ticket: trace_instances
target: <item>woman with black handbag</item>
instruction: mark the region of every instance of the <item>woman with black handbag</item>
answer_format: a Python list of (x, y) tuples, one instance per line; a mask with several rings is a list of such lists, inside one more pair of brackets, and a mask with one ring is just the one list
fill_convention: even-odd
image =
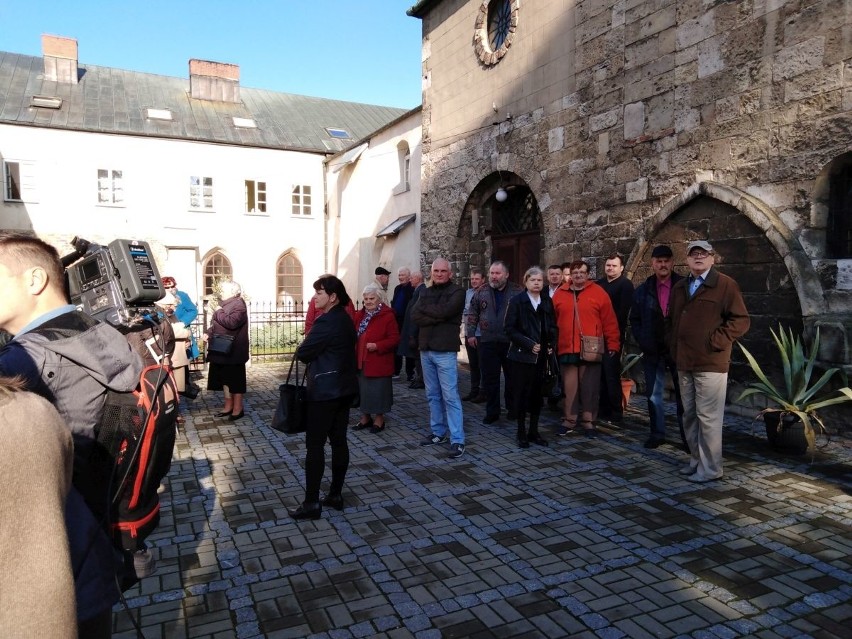
[[(343, 510), (342, 488), (349, 463), (347, 432), (350, 407), (353, 399), (358, 393), (356, 354), (357, 334), (352, 320), (346, 311), (350, 299), (342, 282), (336, 276), (326, 275), (314, 282), (316, 308), (324, 312), (316, 320), (310, 332), (297, 350), (296, 357), (309, 365), (307, 376), (307, 410), (305, 470), (306, 480), (305, 498), (300, 507), (288, 512), (295, 520), (320, 519), (323, 506)], [(325, 445), (327, 439), (331, 443), (332, 456), (331, 467), (332, 475), (330, 487), (325, 498), (320, 503), (319, 494), (325, 467)]]
[(220, 285), (222, 297), (219, 308), (212, 314), (212, 321), (205, 336), (209, 365), (207, 389), (215, 391), (227, 390), (224, 407), (215, 417), (227, 417), (231, 422), (244, 417), (243, 400), (247, 385), (245, 365), (249, 358), (248, 313), (245, 302), (241, 296), (242, 292), (239, 284), (232, 281), (223, 281)]
[[(542, 381), (548, 370), (548, 363), (557, 342), (557, 332), (552, 302), (548, 296), (541, 294), (544, 286), (544, 271), (535, 265), (528, 269), (524, 276), (525, 291), (515, 296), (510, 300), (505, 320), (504, 329), (511, 341), (507, 358), (512, 361), (512, 381), (514, 388), (515, 411), (517, 415), (517, 439), (519, 447), (528, 449), (530, 442), (547, 447), (548, 443), (539, 433), (538, 426), (542, 404)], [(529, 430), (525, 426), (527, 411), (529, 415)]]

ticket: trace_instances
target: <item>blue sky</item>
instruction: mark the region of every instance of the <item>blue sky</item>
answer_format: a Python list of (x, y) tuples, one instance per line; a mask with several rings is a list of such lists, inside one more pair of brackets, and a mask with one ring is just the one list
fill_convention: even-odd
[(421, 102), (420, 64), (421, 21), (405, 14), (416, 0), (174, 0), (114, 1), (75, 0), (0, 0), (0, 50), (41, 57), (41, 33), (77, 38), (80, 63), (98, 65), (179, 77), (188, 77), (188, 59), (196, 58), (239, 64), (242, 86), (413, 109)]

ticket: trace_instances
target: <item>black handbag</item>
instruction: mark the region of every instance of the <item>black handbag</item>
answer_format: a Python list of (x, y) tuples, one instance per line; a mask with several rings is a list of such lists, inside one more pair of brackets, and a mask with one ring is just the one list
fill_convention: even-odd
[(551, 353), (547, 358), (545, 366), (542, 372), (541, 383), (541, 396), (547, 398), (556, 397), (558, 398), (560, 394), (558, 382), (560, 371), (559, 364), (555, 353)]
[(226, 334), (212, 334), (208, 340), (208, 352), (223, 355), (229, 355), (232, 351), (234, 346), (235, 336)]
[[(300, 379), (298, 359), (294, 356), (285, 382), (279, 386), (279, 400), (270, 427), (286, 434), (297, 434), (305, 431), (307, 426), (307, 390), (305, 384), (307, 373), (307, 366)], [(296, 371), (293, 377), (294, 364)]]

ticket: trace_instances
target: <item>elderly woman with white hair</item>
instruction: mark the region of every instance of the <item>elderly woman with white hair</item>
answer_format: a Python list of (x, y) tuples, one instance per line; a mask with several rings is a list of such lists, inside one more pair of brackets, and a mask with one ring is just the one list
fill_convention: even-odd
[(382, 291), (377, 284), (372, 283), (363, 288), (363, 307), (354, 315), (358, 338), (357, 345), (357, 362), (359, 373), (360, 401), (361, 418), (354, 430), (369, 428), (372, 433), (379, 433), (385, 429), (385, 413), (390, 411), (393, 401), (393, 395), (391, 377), (394, 373), (394, 355), (400, 339), (396, 317), (391, 307), (384, 302)]
[(245, 301), (241, 298), (241, 285), (232, 281), (223, 281), (221, 285), (221, 300), (219, 308), (215, 310), (205, 336), (208, 346), (207, 358), (210, 364), (208, 374), (207, 390), (218, 391), (227, 389), (223, 410), (216, 414), (217, 417), (227, 417), (231, 422), (244, 417), (243, 398), (246, 391), (246, 363), (249, 359), (248, 313)]

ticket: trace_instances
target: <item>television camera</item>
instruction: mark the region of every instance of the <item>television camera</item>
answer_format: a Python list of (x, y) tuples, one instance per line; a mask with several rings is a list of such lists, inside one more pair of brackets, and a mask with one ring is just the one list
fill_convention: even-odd
[(66, 270), (69, 294), (72, 302), (89, 315), (114, 326), (132, 326), (154, 310), (154, 302), (164, 297), (165, 291), (148, 242), (136, 240), (116, 239), (104, 247), (75, 236), (71, 242), (75, 252), (60, 258)]

